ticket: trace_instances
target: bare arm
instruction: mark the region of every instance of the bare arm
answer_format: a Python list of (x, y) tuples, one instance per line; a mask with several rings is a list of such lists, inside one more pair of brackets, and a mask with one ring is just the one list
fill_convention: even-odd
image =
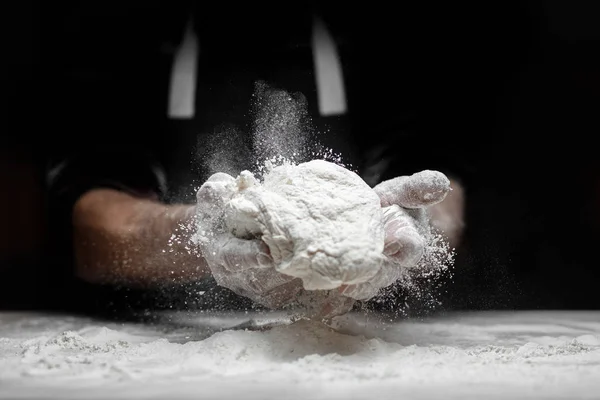
[(93, 283), (125, 284), (130, 286), (147, 287), (173, 282), (182, 282), (200, 279), (209, 274), (209, 269), (199, 252), (189, 246), (190, 230), (182, 228), (189, 224), (194, 214), (195, 207), (190, 205), (166, 205), (154, 200), (136, 197), (114, 189), (94, 189), (81, 196), (74, 206), (73, 215), (75, 263), (76, 273), (80, 278)]

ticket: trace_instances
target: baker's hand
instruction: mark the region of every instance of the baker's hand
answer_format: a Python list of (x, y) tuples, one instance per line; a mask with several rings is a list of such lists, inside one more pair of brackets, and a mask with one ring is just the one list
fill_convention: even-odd
[(374, 188), (381, 200), (385, 228), (384, 263), (379, 273), (371, 280), (362, 284), (345, 286), (338, 290), (309, 292), (304, 290), (300, 279), (287, 276), (276, 271), (267, 246), (261, 239), (241, 239), (234, 236), (224, 228), (222, 218), (225, 205), (235, 191), (235, 181), (233, 177), (220, 173), (213, 175), (197, 192), (197, 212), (199, 219), (199, 231), (205, 231), (198, 243), (218, 284), (269, 308), (276, 309), (292, 303), (300, 303), (312, 316), (331, 317), (343, 314), (351, 310), (356, 300), (366, 300), (375, 296), (381, 288), (387, 287), (400, 278), (403, 269), (415, 267), (422, 257), (429, 229), (426, 207), (442, 201), (450, 189), (448, 179), (440, 172), (424, 171), (409, 177), (401, 177), (383, 182)]
[(408, 176), (399, 177), (382, 182), (373, 188), (380, 198), (383, 214), (385, 236), (384, 249), (384, 262), (381, 269), (370, 281), (355, 285), (351, 285), (342, 288), (340, 292), (345, 296), (360, 300), (367, 300), (375, 296), (381, 289), (391, 285), (401, 277), (403, 270), (413, 268), (418, 265), (424, 253), (430, 231), (430, 226), (426, 208), (443, 201), (450, 190), (450, 180), (443, 174), (436, 171), (427, 170)]
[(238, 238), (226, 229), (223, 219), (225, 206), (236, 191), (236, 180), (226, 173), (218, 173), (211, 176), (200, 188), (197, 193), (197, 203), (196, 207), (198, 231), (195, 241), (199, 246), (217, 284), (233, 291), (237, 294), (249, 298), (259, 304), (271, 308), (279, 308), (290, 302), (302, 288), (302, 281), (280, 273), (276, 271), (267, 245), (262, 240), (253, 238), (245, 239)]

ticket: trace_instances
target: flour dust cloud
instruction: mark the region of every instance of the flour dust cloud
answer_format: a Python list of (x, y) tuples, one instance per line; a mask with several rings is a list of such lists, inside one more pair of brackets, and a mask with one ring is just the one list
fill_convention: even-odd
[[(264, 82), (257, 82), (249, 107), (251, 122), (248, 126), (224, 126), (212, 132), (202, 145), (199, 155), (206, 174), (225, 173), (231, 176), (229, 198), (240, 195), (239, 183), (232, 182), (245, 170), (252, 177), (255, 207), (263, 217), (262, 231), (257, 225), (250, 236), (272, 238), (270, 248), (280, 262), (280, 270), (286, 270), (293, 277), (303, 280), (304, 288), (314, 291), (314, 298), (325, 299), (332, 298), (328, 291), (339, 286), (340, 280), (316, 282), (306, 265), (315, 265), (307, 254), (320, 249), (319, 242), (330, 250), (318, 250), (319, 254), (329, 254), (334, 247), (340, 255), (339, 260), (343, 259), (342, 254), (350, 252), (338, 244), (331, 248), (331, 237), (337, 232), (351, 232), (352, 218), (346, 218), (348, 227), (344, 228), (336, 227), (322, 232), (306, 223), (312, 214), (308, 208), (317, 207), (324, 201), (318, 191), (329, 194), (335, 203), (335, 192), (344, 193), (344, 185), (338, 186), (326, 180), (316, 181), (323, 189), (298, 186), (294, 193), (297, 199), (290, 198), (290, 193), (279, 192), (282, 187), (272, 184), (279, 179), (299, 179), (294, 168), (312, 160), (324, 160), (341, 167), (351, 174), (355, 173), (353, 166), (344, 164), (343, 156), (320, 144), (319, 133), (314, 128), (308, 110), (307, 99), (300, 93), (290, 93), (271, 86)], [(382, 290), (369, 303), (390, 306), (399, 313), (406, 313), (408, 307), (417, 305), (424, 310), (433, 310), (440, 306), (439, 295), (443, 283), (451, 279), (451, 272), (454, 256), (445, 239), (439, 232), (427, 232), (425, 252), (417, 268), (405, 271), (396, 283)], [(215, 211), (212, 216), (196, 217), (195, 223), (180, 227), (180, 231), (172, 237), (172, 241), (181, 241), (196, 229), (195, 239), (199, 238), (198, 232), (210, 232), (209, 237), (221, 228), (223, 234), (227, 227)], [(261, 300), (216, 274), (217, 281), (243, 297), (249, 297), (257, 304), (261, 304)], [(264, 222), (272, 220), (274, 214), (281, 222), (275, 226), (284, 236), (273, 234), (264, 229)], [(363, 192), (356, 197), (368, 198), (372, 191), (357, 174), (356, 179), (364, 184)], [(248, 199), (243, 199), (238, 207), (238, 212), (248, 206)], [(289, 256), (295, 247), (304, 249), (295, 257)], [(401, 301), (400, 291), (410, 297), (411, 302)], [(242, 217), (245, 232), (250, 219)], [(295, 290), (301, 290), (303, 284), (294, 285), (288, 285)], [(265, 271), (257, 271), (257, 276), (266, 279)], [(344, 269), (338, 266), (334, 267), (342, 277)], [(240, 230), (240, 227), (232, 227), (230, 218), (230, 231)], [(298, 298), (306, 298), (306, 292), (298, 293)], [(358, 250), (353, 254), (360, 254), (360, 246), (350, 245)], [(265, 203), (268, 199), (269, 211), (265, 212)], [(204, 300), (211, 294), (202, 291)], [(286, 263), (280, 254), (288, 254)], [(192, 289), (189, 297), (198, 297)], [(197, 241), (190, 244), (190, 248), (199, 245)], [(383, 232), (381, 225), (373, 231)], [(325, 173), (333, 176), (334, 168)], [(304, 261), (290, 264), (291, 259)], [(313, 298), (303, 304), (314, 303)], [(248, 180), (244, 178), (243, 191)], [(313, 234), (314, 240), (306, 240)], [(309, 191), (314, 198), (308, 199)], [(373, 217), (365, 216), (367, 222)], [(239, 217), (243, 212), (233, 214)], [(286, 215), (294, 216), (290, 220)]]

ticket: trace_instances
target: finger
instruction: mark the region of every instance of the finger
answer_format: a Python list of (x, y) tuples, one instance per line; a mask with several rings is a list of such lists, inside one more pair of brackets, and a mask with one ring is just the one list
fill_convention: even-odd
[[(386, 227), (390, 230), (404, 226), (412, 226), (422, 235), (426, 235), (431, 232), (430, 219), (427, 209), (420, 208), (418, 209), (407, 209), (401, 208), (397, 205), (388, 206), (383, 208), (384, 220), (384, 227)], [(388, 211), (393, 208), (394, 212), (390, 212)]]
[(294, 301), (303, 289), (302, 280), (299, 278), (290, 277), (272, 270), (273, 275), (263, 281), (274, 282), (274, 283), (271, 287), (256, 291), (256, 295), (254, 301), (267, 307), (273, 309), (280, 308)]
[(416, 266), (424, 254), (425, 242), (422, 236), (413, 228), (403, 228), (390, 233), (389, 241), (386, 244), (384, 248), (384, 254), (395, 264), (404, 268), (412, 268)]
[(218, 251), (216, 261), (226, 269), (233, 272), (242, 271), (250, 269), (255, 269), (274, 268), (273, 261), (269, 253), (269, 248), (263, 241), (256, 239), (249, 240), (237, 238), (231, 235), (223, 235), (219, 240), (220, 242), (215, 247)]
[[(267, 265), (261, 260), (264, 249), (259, 245), (254, 247), (256, 241), (246, 241), (235, 238), (218, 239), (223, 243), (216, 244), (222, 248), (212, 253), (209, 264), (214, 278), (219, 285), (227, 288), (241, 296), (247, 297), (256, 302), (270, 308), (278, 307), (290, 301), (298, 290), (302, 289), (302, 280), (282, 274), (276, 271), (272, 265)], [(297, 281), (293, 284), (289, 284), (293, 279)]]
[(376, 296), (382, 288), (389, 286), (395, 282), (400, 278), (402, 271), (399, 266), (388, 260), (386, 260), (377, 274), (371, 279), (369, 281), (354, 285), (349, 285), (339, 291), (344, 295), (359, 300), (366, 301)]
[(403, 209), (406, 213), (409, 216), (413, 219), (414, 225), (418, 231), (422, 236), (428, 235), (431, 231), (430, 216), (428, 212), (430, 208), (424, 209), (426, 208), (417, 208), (415, 209)]
[(369, 281), (354, 285), (350, 285), (340, 288), (340, 293), (344, 295), (358, 300), (367, 301), (378, 295), (381, 290), (393, 284), (401, 278), (404, 273), (404, 269), (387, 258), (383, 263), (379, 272)]
[(425, 248), (425, 242), (423, 237), (415, 224), (415, 219), (408, 215), (410, 214), (396, 205), (394, 205), (383, 209), (384, 235), (384, 248), (383, 253), (390, 258), (392, 262), (406, 268), (412, 267), (416, 265), (422, 256)]
[(442, 173), (437, 171), (425, 170), (409, 176), (404, 176), (395, 178), (382, 182), (373, 188), (380, 197), (382, 207), (389, 206), (395, 204), (407, 208), (423, 208), (441, 202), (450, 190), (450, 180)]
[(366, 301), (374, 297), (380, 291), (380, 287), (374, 285), (371, 281), (367, 281), (359, 284), (351, 285), (346, 286), (345, 288), (340, 290), (340, 294), (349, 298), (356, 300)]
[(227, 282), (229, 288), (238, 294), (249, 298), (255, 302), (270, 308), (276, 308), (291, 302), (302, 288), (302, 283), (300, 279), (292, 277), (279, 273), (273, 269), (251, 269), (232, 273), (227, 271), (223, 280)]
[(213, 265), (211, 269), (214, 278), (218, 285), (228, 288), (238, 295), (249, 298), (252, 301), (272, 309), (279, 308), (294, 301), (299, 292), (303, 290), (302, 281), (298, 278), (287, 276), (270, 269), (263, 269), (249, 270), (234, 272), (228, 271), (217, 265)]
[(415, 225), (415, 220), (412, 215), (412, 211), (416, 210), (406, 210), (397, 205), (390, 205), (392, 206), (382, 207), (382, 220), (384, 228), (388, 230), (396, 229), (413, 226)]
[(344, 314), (350, 311), (356, 300), (343, 295), (338, 290), (319, 290), (315, 291), (305, 290), (301, 290), (296, 298), (296, 307), (300, 309), (305, 316), (318, 319), (331, 318), (335, 316)]
[(315, 317), (318, 318), (329, 319), (338, 316), (343, 315), (351, 311), (356, 301), (355, 299), (350, 297), (344, 296), (336, 296), (335, 298), (328, 302), (324, 304), (324, 305), (319, 312)]

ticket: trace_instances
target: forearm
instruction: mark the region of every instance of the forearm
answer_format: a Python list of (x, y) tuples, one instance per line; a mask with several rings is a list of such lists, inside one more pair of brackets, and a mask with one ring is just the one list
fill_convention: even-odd
[(191, 229), (186, 228), (194, 214), (194, 207), (187, 205), (166, 205), (153, 200), (134, 197), (126, 193), (110, 189), (95, 189), (83, 195), (75, 205), (73, 214), (75, 265), (77, 275), (84, 280), (95, 283), (121, 284), (142, 287), (155, 286), (173, 282), (182, 282), (200, 279), (206, 276), (209, 270), (199, 252), (190, 246), (189, 239), (192, 233)]

